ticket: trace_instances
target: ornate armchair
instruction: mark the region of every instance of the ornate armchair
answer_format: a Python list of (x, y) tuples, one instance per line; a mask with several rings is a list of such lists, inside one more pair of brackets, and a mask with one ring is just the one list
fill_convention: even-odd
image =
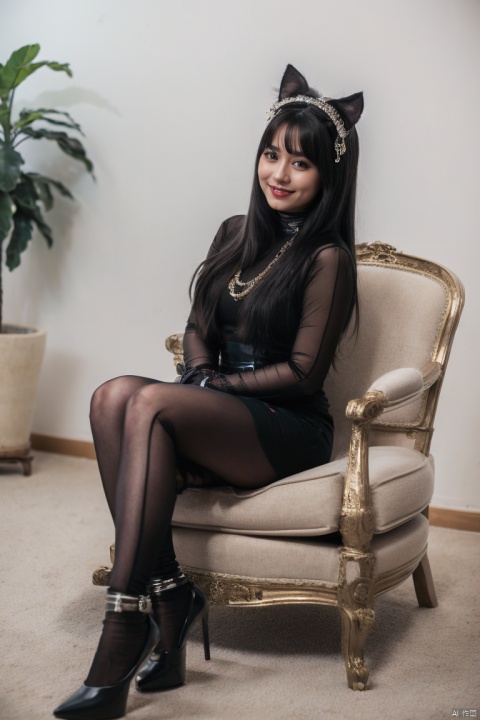
[[(375, 618), (373, 599), (412, 576), (419, 606), (435, 607), (437, 602), (427, 555), (428, 509), (434, 486), (434, 462), (429, 452), (436, 408), (452, 342), (464, 302), (463, 287), (453, 273), (434, 263), (398, 252), (387, 244), (358, 245), (357, 249), (360, 307), (359, 336), (345, 339), (325, 385), (336, 427), (334, 452), (332, 462), (281, 480), (257, 491), (236, 491), (227, 487), (186, 490), (178, 499), (174, 517), (174, 543), (182, 568), (205, 590), (212, 603), (254, 607), (262, 605), (308, 603), (338, 606), (342, 617), (344, 658), (349, 688), (364, 690), (369, 675), (363, 657), (364, 642)], [(174, 353), (174, 365), (182, 365), (182, 335), (168, 337), (167, 348)], [(108, 568), (99, 568), (94, 574), (95, 584), (108, 584)]]

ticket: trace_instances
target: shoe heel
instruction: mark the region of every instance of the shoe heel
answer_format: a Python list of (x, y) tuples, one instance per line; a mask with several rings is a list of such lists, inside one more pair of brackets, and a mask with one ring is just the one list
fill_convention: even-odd
[(210, 644), (209, 637), (208, 616), (208, 611), (202, 619), (203, 642), (204, 648), (204, 652), (205, 660), (208, 661), (210, 660)]
[[(153, 653), (137, 675), (136, 682), (139, 692), (148, 692), (156, 690), (164, 690), (184, 684), (186, 672), (186, 643), (190, 628), (197, 620), (202, 619), (203, 640), (205, 660), (210, 660), (210, 650), (208, 620), (208, 601), (204, 594), (197, 586), (190, 582), (189, 587), (191, 599), (189, 608), (182, 631), (179, 638), (177, 647), (167, 651), (160, 650)], [(153, 591), (153, 603), (162, 601), (158, 598), (162, 593)]]

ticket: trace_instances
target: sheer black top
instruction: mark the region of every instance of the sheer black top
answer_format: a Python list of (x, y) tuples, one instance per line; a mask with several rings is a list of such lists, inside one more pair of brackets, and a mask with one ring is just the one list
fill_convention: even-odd
[[(224, 380), (215, 379), (208, 385), (244, 396), (257, 396), (288, 407), (324, 408), (323, 384), (344, 328), (354, 291), (354, 283), (348, 251), (339, 236), (330, 234), (326, 237), (320, 237), (318, 245), (308, 259), (310, 266), (299, 301), (297, 296), (291, 298), (291, 302), (301, 303), (293, 315), (299, 319), (295, 327), (286, 327), (286, 317), (272, 318), (273, 335), (278, 339), (271, 349), (269, 363), (258, 369), (229, 373)], [(246, 360), (252, 349), (236, 333), (240, 301), (234, 301), (226, 287), (216, 312), (222, 332), (218, 346), (212, 347), (207, 345), (196, 330), (194, 319), (190, 316), (184, 335), (184, 356), (186, 369), (206, 364), (218, 367), (220, 354), (223, 359), (229, 359), (229, 348), (234, 347), (244, 349)], [(264, 257), (242, 272), (242, 280), (247, 281), (254, 277), (266, 267), (287, 238), (284, 234)], [(243, 221), (243, 217), (236, 216), (223, 223), (209, 251), (214, 253), (222, 237), (238, 228), (238, 223)]]

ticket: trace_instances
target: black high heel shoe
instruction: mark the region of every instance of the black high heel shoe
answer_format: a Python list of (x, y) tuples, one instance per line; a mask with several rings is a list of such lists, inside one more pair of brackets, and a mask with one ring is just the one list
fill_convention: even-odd
[[(112, 685), (101, 687), (90, 687), (83, 684), (76, 693), (54, 710), (54, 717), (68, 720), (112, 720), (123, 717), (126, 712), (127, 699), (130, 684), (138, 669), (144, 662), (158, 641), (159, 634), (157, 626), (151, 617), (149, 617), (149, 632), (143, 650), (139, 659), (123, 679)], [(124, 612), (124, 611), (149, 612), (149, 604), (147, 598), (127, 595), (120, 593), (107, 592), (107, 611)]]
[[(188, 634), (191, 627), (197, 620), (202, 619), (203, 640), (205, 660), (210, 660), (210, 653), (208, 623), (208, 615), (209, 607), (207, 598), (201, 590), (192, 582), (188, 582), (189, 587), (190, 599), (188, 611), (177, 645), (173, 650), (167, 651), (154, 652), (137, 675), (136, 686), (139, 691), (144, 692), (163, 690), (175, 687), (184, 684), (186, 672), (186, 646)], [(162, 594), (162, 590), (155, 589), (155, 583), (150, 587), (152, 605), (155, 606), (158, 597)]]

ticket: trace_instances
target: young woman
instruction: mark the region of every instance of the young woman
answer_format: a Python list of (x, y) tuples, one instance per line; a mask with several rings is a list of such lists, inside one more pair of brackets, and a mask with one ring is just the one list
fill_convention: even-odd
[(55, 717), (77, 720), (102, 720), (124, 716), (130, 682), (136, 673), (138, 690), (162, 690), (185, 682), (185, 650), (187, 634), (194, 621), (203, 619), (205, 652), (208, 658), (207, 601), (202, 592), (184, 577), (176, 561), (171, 538), (171, 522), (177, 491), (185, 486), (225, 483), (241, 488), (257, 488), (330, 460), (333, 424), (322, 387), (340, 339), (357, 306), (354, 242), (354, 216), (358, 144), (355, 126), (363, 110), (362, 93), (338, 100), (322, 98), (290, 64), (282, 79), (279, 101), (272, 106), (268, 124), (259, 146), (249, 214), (228, 219), (221, 225), (206, 259), (195, 274), (192, 310), (184, 336), (185, 370), (179, 384), (132, 376), (116, 378), (99, 387), (92, 399), (91, 420), (100, 473), (116, 530), (116, 554), (110, 581), (103, 632), (89, 674), (78, 692), (54, 711)]

